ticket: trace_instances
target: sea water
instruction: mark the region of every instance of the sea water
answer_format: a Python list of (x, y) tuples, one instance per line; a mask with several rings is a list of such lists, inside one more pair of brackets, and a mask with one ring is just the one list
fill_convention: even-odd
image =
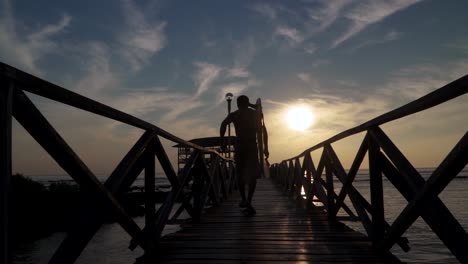
[[(96, 234), (82, 253), (76, 263), (96, 263), (123, 264), (134, 263), (135, 259), (144, 253), (139, 247), (133, 252), (127, 249), (131, 237), (117, 224), (104, 224)], [(410, 263), (459, 263), (456, 259), (420, 217), (403, 235), (409, 239), (411, 252), (403, 252), (396, 244), (392, 249), (392, 253), (401, 260)], [(468, 231), (468, 171), (466, 167), (444, 190), (439, 197), (463, 227)], [(14, 263), (20, 264), (31, 263), (47, 263), (50, 258), (65, 236), (65, 233), (56, 233), (48, 237), (30, 243), (24, 244), (14, 252)], [(391, 224), (398, 216), (407, 204), (407, 202), (391, 183), (384, 179), (384, 196), (385, 218)], [(364, 170), (359, 172), (354, 183), (355, 188), (370, 201), (370, 196), (368, 176), (368, 172)], [(67, 180), (62, 177), (44, 177), (35, 177), (47, 185), (53, 182)], [(365, 233), (364, 229), (360, 223), (346, 221), (345, 224), (360, 232)], [(431, 174), (433, 169), (417, 169), (426, 180)], [(163, 234), (171, 233), (180, 229), (175, 225), (167, 225)], [(135, 222), (142, 228), (144, 224), (144, 217), (135, 217)], [(158, 177), (157, 182), (160, 186), (167, 186), (168, 182), (162, 177)], [(140, 176), (134, 184), (138, 186), (143, 186), (143, 180)], [(349, 207), (353, 206), (347, 198), (345, 201)], [(335, 192), (340, 192), (339, 185), (337, 183)]]

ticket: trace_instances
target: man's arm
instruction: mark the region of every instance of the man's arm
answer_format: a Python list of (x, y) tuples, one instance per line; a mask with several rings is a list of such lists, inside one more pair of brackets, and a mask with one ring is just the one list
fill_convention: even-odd
[(225, 144), (226, 146), (225, 142), (224, 137), (226, 130), (227, 125), (232, 122), (232, 120), (231, 115), (228, 115), (222, 122), (220, 128), (220, 132), (221, 146), (224, 150)]

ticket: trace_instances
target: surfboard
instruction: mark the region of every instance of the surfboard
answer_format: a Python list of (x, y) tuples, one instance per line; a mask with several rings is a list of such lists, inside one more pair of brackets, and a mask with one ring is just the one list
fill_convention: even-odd
[(256, 134), (257, 132), (257, 139), (258, 151), (260, 166), (261, 172), (261, 176), (262, 174), (264, 178), (269, 176), (269, 169), (268, 162), (265, 158), (264, 151), (264, 135), (263, 137), (264, 123), (263, 114), (261, 100), (259, 97), (256, 101), (256, 112), (257, 120), (258, 124)]

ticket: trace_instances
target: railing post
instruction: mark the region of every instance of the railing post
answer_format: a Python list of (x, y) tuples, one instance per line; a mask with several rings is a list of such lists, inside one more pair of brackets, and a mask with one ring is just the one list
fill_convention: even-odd
[(154, 243), (152, 242), (155, 240), (154, 233), (156, 226), (156, 213), (155, 209), (156, 205), (156, 200), (154, 199), (155, 187), (155, 143), (154, 138), (148, 145), (145, 151), (145, 173), (144, 177), (145, 191), (145, 227), (146, 237), (148, 244), (149, 250), (153, 250)]
[(326, 185), (327, 191), (327, 212), (329, 220), (334, 221), (336, 218), (334, 212), (335, 201), (334, 198), (334, 192), (333, 173), (332, 175), (333, 169), (333, 165), (331, 159), (329, 158), (328, 149), (326, 146), (323, 151), (327, 153), (328, 155), (322, 157), (325, 158), (326, 179), (327, 187)]
[(374, 245), (378, 245), (384, 238), (385, 225), (384, 212), (384, 203), (383, 190), (382, 173), (381, 167), (379, 163), (379, 158), (380, 148), (378, 144), (372, 137), (368, 137), (368, 144), (369, 148), (368, 152), (369, 162), (370, 186), (371, 201), (372, 217), (372, 241)]
[(200, 154), (197, 158), (194, 165), (193, 170), (193, 182), (192, 186), (193, 200), (193, 210), (194, 208), (193, 216), (193, 220), (194, 222), (198, 222), (200, 221), (201, 215), (203, 208), (202, 199), (202, 195), (204, 184), (204, 178), (202, 166), (203, 166), (203, 154)]
[(0, 160), (0, 190), (1, 196), (0, 207), (1, 213), (0, 256), (0, 263), (10, 263), (11, 258), (9, 248), (9, 201), (10, 185), (12, 170), (12, 156), (11, 152), (12, 142), (12, 100), (13, 84), (8, 82), (3, 79), (0, 79), (0, 147), (1, 151)]
[(299, 158), (296, 158), (294, 161), (294, 166), (292, 190), (290, 191), (292, 192), (294, 197), (296, 198), (300, 197), (301, 193), (302, 181), (301, 183), (302, 178), (300, 174), (301, 174), (301, 170)]

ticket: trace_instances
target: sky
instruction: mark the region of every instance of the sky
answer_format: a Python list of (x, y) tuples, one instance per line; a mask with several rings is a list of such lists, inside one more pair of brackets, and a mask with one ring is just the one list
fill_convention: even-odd
[[(385, 0), (219, 1), (215, 0), (185, 1), (177, 0), (51, 1), (0, 0), (0, 61), (150, 122), (184, 139), (218, 135), (220, 123), (228, 112), (224, 95), (229, 91), (236, 96), (246, 94), (252, 102), (261, 97), (270, 140), (270, 162), (277, 162), (299, 154), (304, 150), (336, 134), (420, 97), (468, 73), (468, 0)], [(109, 174), (142, 133), (141, 130), (33, 95), (28, 95), (75, 151), (96, 174)], [(466, 95), (441, 106), (382, 126), (384, 130), (416, 167), (436, 167), (467, 130), (468, 118), (468, 99)], [(62, 174), (62, 170), (15, 121), (13, 148), (13, 171), (31, 175)], [(298, 105), (309, 108), (314, 116), (314, 123), (303, 131), (296, 131), (287, 126), (287, 110)], [(350, 165), (364, 134), (360, 134), (332, 145), (347, 169)], [(163, 141), (169, 156), (174, 162), (177, 156), (172, 142)], [(315, 151), (312, 157), (318, 157), (321, 151)]]

